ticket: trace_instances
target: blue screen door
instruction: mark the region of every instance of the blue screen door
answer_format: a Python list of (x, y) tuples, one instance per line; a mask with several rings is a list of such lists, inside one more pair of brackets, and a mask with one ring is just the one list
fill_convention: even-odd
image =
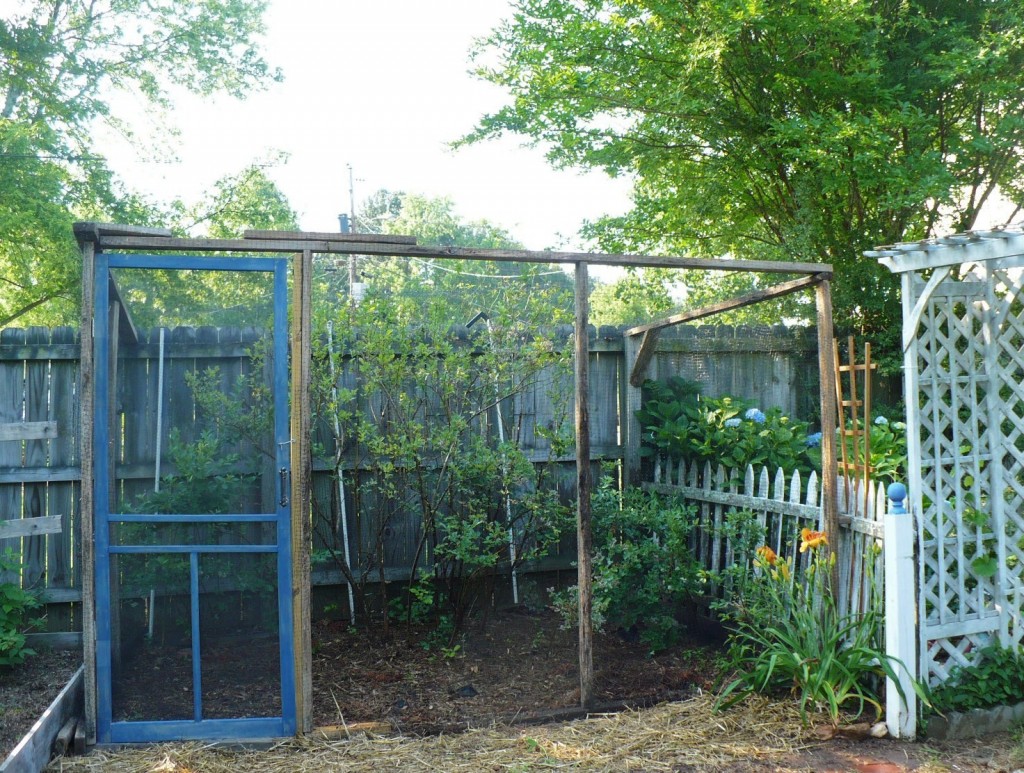
[(101, 254), (96, 255), (94, 490), (96, 613), (97, 736), (100, 743), (284, 737), (296, 732), (290, 546), (290, 450), (288, 400), (288, 259)]

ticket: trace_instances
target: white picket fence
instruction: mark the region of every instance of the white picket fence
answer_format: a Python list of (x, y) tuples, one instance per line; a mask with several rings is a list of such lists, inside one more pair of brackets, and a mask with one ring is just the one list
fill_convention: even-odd
[[(780, 468), (772, 475), (766, 467), (757, 474), (752, 466), (747, 467), (742, 477), (720, 465), (715, 469), (707, 462), (701, 470), (697, 464), (689, 466), (659, 458), (655, 461), (653, 481), (644, 484), (645, 489), (681, 497), (697, 507), (699, 520), (694, 546), (698, 559), (707, 570), (721, 572), (739, 562), (749, 562), (754, 558), (737, 549), (727, 527), (730, 512), (751, 511), (763, 531), (764, 541), (781, 556), (795, 555), (799, 531), (805, 527), (819, 531), (822, 527), (821, 495), (817, 473), (812, 472), (804, 479), (798, 471), (787, 477)], [(887, 505), (884, 487), (870, 483), (865, 497), (861, 482), (848, 484), (841, 478), (838, 484), (841, 535), (829, 535), (830, 543), (837, 551), (840, 585), (838, 597), (841, 612), (866, 610), (873, 584), (878, 595), (883, 587), (883, 519)]]

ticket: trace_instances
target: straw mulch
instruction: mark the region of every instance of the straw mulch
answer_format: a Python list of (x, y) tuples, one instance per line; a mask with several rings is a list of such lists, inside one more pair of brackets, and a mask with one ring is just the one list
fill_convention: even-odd
[(547, 770), (625, 771), (738, 770), (783, 769), (776, 763), (816, 744), (802, 725), (792, 702), (772, 702), (756, 698), (720, 714), (711, 713), (712, 697), (704, 695), (683, 702), (664, 704), (650, 709), (537, 727), (494, 727), (438, 737), (371, 737), (354, 734), (345, 740), (331, 741), (314, 737), (283, 742), (267, 750), (226, 750), (200, 744), (172, 745), (165, 744), (142, 748), (97, 750), (85, 758), (57, 760), (50, 764), (49, 771), (152, 773), (238, 773), (242, 771), (273, 773), (391, 770), (460, 772)]

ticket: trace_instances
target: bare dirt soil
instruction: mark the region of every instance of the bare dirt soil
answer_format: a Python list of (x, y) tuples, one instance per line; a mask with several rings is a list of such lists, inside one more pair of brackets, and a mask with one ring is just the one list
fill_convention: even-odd
[[(320, 726), (365, 721), (383, 722), (402, 733), (427, 734), (491, 725), (570, 716), (561, 710), (580, 706), (578, 631), (562, 628), (560, 618), (551, 611), (531, 612), (519, 606), (487, 620), (472, 620), (467, 631), (450, 645), (424, 645), (425, 630), (392, 621), (386, 633), (380, 626), (352, 629), (344, 623), (319, 623), (313, 629), (314, 724)], [(594, 645), (595, 702), (607, 710), (645, 706), (668, 700), (677, 700), (711, 688), (716, 675), (712, 648), (695, 639), (653, 657), (635, 635), (597, 634)]]
[[(157, 745), (133, 750), (101, 749), (82, 759), (56, 761), (51, 769), (93, 771), (292, 771), (375, 770), (385, 758), (395, 770), (538, 770), (556, 767), (583, 770), (625, 770), (834, 771), (951, 773), (962, 771), (1014, 771), (1024, 764), (1024, 748), (1009, 734), (961, 743), (913, 743), (869, 738), (864, 724), (833, 734), (819, 718), (811, 728), (801, 725), (792, 700), (753, 700), (720, 715), (711, 712), (716, 656), (722, 645), (695, 638), (654, 657), (633, 635), (598, 634), (594, 654), (596, 700), (607, 713), (582, 721), (572, 721), (579, 703), (577, 632), (560, 628), (559, 619), (549, 611), (534, 613), (518, 608), (470, 624), (463, 638), (424, 647), (425, 630), (392, 622), (386, 632), (380, 623), (352, 628), (343, 622), (317, 622), (313, 628), (313, 673), (315, 725), (328, 731), (262, 751), (218, 750), (206, 745)], [(12, 747), (79, 665), (74, 654), (41, 657), (12, 673), (0, 675), (1, 724)], [(16, 731), (12, 707), (27, 716)], [(611, 713), (622, 706), (646, 707), (654, 708)], [(251, 642), (250, 654), (256, 656), (263, 643)], [(166, 691), (166, 676), (151, 689)], [(358, 732), (364, 722), (370, 734)]]
[(8, 755), (57, 696), (81, 664), (81, 654), (77, 652), (59, 651), (44, 651), (28, 658), (25, 663), (13, 668), (0, 668), (0, 762)]

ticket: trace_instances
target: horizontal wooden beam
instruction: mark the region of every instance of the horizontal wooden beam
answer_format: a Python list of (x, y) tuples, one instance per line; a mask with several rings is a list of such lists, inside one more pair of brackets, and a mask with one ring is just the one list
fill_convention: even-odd
[(359, 233), (320, 232), (257, 230), (246, 230), (242, 236), (247, 240), (262, 240), (285, 241), (308, 240), (338, 243), (352, 243), (356, 244), (369, 243), (404, 244), (411, 245), (417, 244), (416, 236)]
[(57, 438), (57, 421), (42, 421), (40, 422), (21, 422), (0, 424), (0, 441), (35, 440)]
[(211, 239), (159, 238), (113, 235), (104, 237), (98, 246), (103, 250), (141, 251), (190, 253), (216, 251), (246, 253), (293, 253), (308, 250), (314, 253), (372, 255), (391, 257), (417, 257), (423, 259), (452, 259), (550, 264), (575, 264), (582, 261), (597, 265), (648, 267), (816, 275), (828, 278), (833, 274), (830, 264), (764, 261), (718, 258), (695, 258), (616, 254), (463, 248), (439, 248), (400, 244), (350, 243), (319, 239)]

